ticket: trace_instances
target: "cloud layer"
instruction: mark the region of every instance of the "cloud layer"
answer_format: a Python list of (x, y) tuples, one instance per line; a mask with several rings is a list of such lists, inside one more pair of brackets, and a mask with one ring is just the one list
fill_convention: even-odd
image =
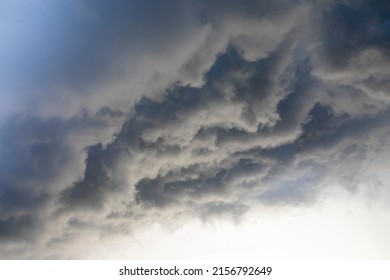
[(333, 189), (344, 189), (352, 197), (360, 195), (368, 205), (383, 205), (383, 212), (389, 209), (389, 176), (385, 167), (390, 165), (390, 97), (389, 92), (390, 74), (390, 6), (382, 1), (228, 1), (117, 1), (71, 1), (60, 3), (42, 0), (33, 5), (28, 1), (1, 4), (4, 15), (0, 29), (4, 43), (0, 48), (1, 67), (0, 97), (2, 101), (0, 119), (0, 258), (97, 258), (85, 253), (115, 239), (136, 236), (142, 230), (158, 223), (170, 229), (179, 227), (187, 221), (199, 220), (205, 223), (229, 220), (239, 224), (246, 216), (293, 207), (313, 208), (328, 197)]

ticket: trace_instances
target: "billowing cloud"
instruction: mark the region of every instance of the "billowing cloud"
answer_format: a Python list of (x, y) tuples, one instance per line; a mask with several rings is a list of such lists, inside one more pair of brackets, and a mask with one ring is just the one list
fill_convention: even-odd
[[(340, 195), (355, 198), (383, 213), (389, 209), (387, 167), (390, 163), (389, 53), (389, 25), (390, 7), (381, 1), (228, 1), (112, 1), (69, 1), (62, 4), (43, 0), (33, 5), (28, 1), (1, 4), (3, 44), (0, 48), (2, 82), (0, 86), (1, 107), (0, 122), (0, 258), (76, 258), (125, 257), (122, 253), (103, 256), (100, 252), (116, 242), (136, 243), (141, 234), (158, 234), (157, 224), (169, 232), (183, 229), (198, 221), (206, 225), (230, 222), (249, 231), (248, 222), (256, 217), (284, 217), (286, 209), (306, 209), (309, 213), (327, 201), (339, 201)], [(369, 257), (384, 257), (379, 251)], [(388, 242), (371, 250), (390, 246)]]

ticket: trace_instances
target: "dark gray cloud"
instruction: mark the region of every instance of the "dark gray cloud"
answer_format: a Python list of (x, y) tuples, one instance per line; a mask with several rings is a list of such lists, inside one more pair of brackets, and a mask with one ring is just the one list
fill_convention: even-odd
[[(95, 141), (100, 129), (108, 129), (111, 123), (122, 116), (108, 110), (104, 110), (95, 116), (85, 116), (65, 121), (59, 119), (43, 120), (33, 117), (10, 118), (1, 126), (0, 147), (1, 162), (0, 167), (0, 202), (1, 238), (5, 240), (33, 236), (38, 231), (45, 231), (46, 223), (39, 222), (49, 215), (51, 202), (58, 197), (58, 192), (69, 185), (76, 179), (82, 175), (83, 162), (84, 158), (82, 154), (86, 143), (90, 142), (90, 137)], [(105, 132), (98, 136), (104, 143), (106, 137)], [(82, 136), (78, 133), (82, 131)]]
[(322, 44), (320, 51), (324, 57), (324, 62), (334, 69), (345, 67), (353, 56), (366, 49), (371, 47), (380, 49), (386, 52), (389, 47), (390, 42), (389, 23), (389, 5), (381, 1), (358, 1), (355, 3), (336, 3), (327, 10), (323, 12), (319, 26), (321, 29), (321, 40)]
[[(162, 3), (155, 1), (73, 1), (59, 4), (43, 2), (27, 12), (32, 3), (23, 2), (19, 8), (12, 4), (2, 4), (9, 13), (2, 28), (7, 31), (0, 55), (6, 62), (0, 68), (3, 77), (0, 98), (10, 97), (0, 121), (0, 258), (82, 258), (89, 247), (119, 236), (127, 236), (155, 221), (172, 226), (192, 218), (205, 221), (230, 219), (238, 223), (241, 218), (261, 205), (276, 209), (287, 206), (311, 206), (322, 200), (330, 186), (341, 186), (352, 194), (385, 188), (387, 177), (377, 166), (388, 162), (389, 128), (389, 6), (382, 1), (226, 1), (170, 1)], [(76, 253), (70, 249), (80, 245)]]
[(32, 216), (24, 215), (16, 218), (12, 217), (0, 222), (0, 238), (7, 241), (12, 240), (20, 241), (21, 240), (30, 240), (33, 235), (34, 231), (36, 231), (36, 225), (37, 221)]

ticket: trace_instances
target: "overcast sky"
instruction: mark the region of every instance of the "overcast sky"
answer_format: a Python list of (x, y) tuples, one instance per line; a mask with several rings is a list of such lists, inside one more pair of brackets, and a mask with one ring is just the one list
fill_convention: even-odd
[(89, 0), (54, 1), (50, 0), (10, 0), (0, 2), (0, 259), (16, 259), (219, 258), (349, 258), (390, 258), (390, 49), (390, 2), (378, 0), (215, 1)]

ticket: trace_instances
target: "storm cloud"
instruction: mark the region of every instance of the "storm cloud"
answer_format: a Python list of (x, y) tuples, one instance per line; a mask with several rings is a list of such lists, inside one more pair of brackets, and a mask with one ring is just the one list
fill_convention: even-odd
[(130, 237), (158, 222), (170, 229), (185, 225), (187, 220), (201, 220), (204, 224), (225, 219), (237, 224), (247, 215), (268, 215), (259, 209), (270, 211), (296, 207), (313, 208), (327, 198), (335, 188), (345, 190), (351, 198), (362, 194), (368, 205), (381, 204), (387, 212), (389, 205), (390, 128), (390, 6), (383, 1), (136, 1), (78, 1), (57, 2), (41, 1), (2, 2), (0, 10), (1, 25), (0, 68), (0, 258), (97, 258), (88, 251), (116, 238)]

